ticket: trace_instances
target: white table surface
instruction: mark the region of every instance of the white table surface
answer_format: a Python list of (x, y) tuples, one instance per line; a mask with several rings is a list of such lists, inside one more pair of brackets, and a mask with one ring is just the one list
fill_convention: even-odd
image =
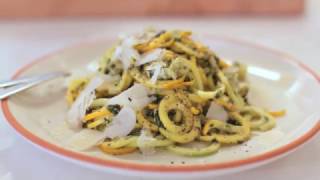
[[(190, 29), (199, 33), (209, 33), (240, 38), (261, 44), (292, 54), (320, 74), (320, 1), (314, 0), (308, 2), (308, 11), (304, 17), (278, 17), (248, 18), (244, 17), (214, 18), (177, 18), (129, 19), (125, 18), (115, 19), (86, 19), (48, 20), (0, 21), (0, 79), (7, 79), (14, 73), (16, 69), (29, 62), (35, 58), (70, 44), (89, 38), (94, 38), (107, 35), (115, 35), (119, 32), (126, 32), (139, 31), (143, 27), (152, 25), (156, 27)], [(57, 179), (80, 180), (93, 179), (97, 180), (108, 179), (128, 179), (122, 176), (107, 174), (78, 166), (47, 154), (31, 145), (15, 134), (13, 130), (4, 122), (2, 113), (0, 115), (0, 180), (10, 179), (21, 180), (38, 180), (42, 179), (51, 180)], [(222, 176), (215, 179), (223, 180), (235, 179), (250, 180), (282, 180), (286, 179), (295, 180), (320, 180), (320, 139), (318, 134), (312, 141), (289, 156), (264, 166), (251, 170), (230, 175)]]

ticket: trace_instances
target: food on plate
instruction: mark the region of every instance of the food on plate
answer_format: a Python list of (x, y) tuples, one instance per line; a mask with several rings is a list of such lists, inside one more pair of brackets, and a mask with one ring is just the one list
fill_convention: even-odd
[(69, 126), (79, 132), (68, 142), (75, 148), (83, 150), (96, 146), (106, 153), (116, 155), (121, 155), (140, 151), (144, 154), (152, 154), (158, 149), (163, 149), (184, 156), (206, 156), (217, 152), (221, 146), (241, 143), (250, 139), (252, 131), (267, 131), (276, 126), (275, 117), (284, 116), (285, 111), (269, 112), (262, 108), (251, 105), (247, 98), (247, 94), (250, 89), (246, 77), (246, 65), (237, 62), (231, 63), (225, 61), (205, 45), (192, 39), (192, 33), (188, 31), (172, 30), (173, 31), (148, 29), (141, 33), (128, 36), (122, 36), (102, 57), (96, 72), (88, 73), (84, 76), (75, 78), (69, 82), (66, 98), (70, 106), (67, 119)]

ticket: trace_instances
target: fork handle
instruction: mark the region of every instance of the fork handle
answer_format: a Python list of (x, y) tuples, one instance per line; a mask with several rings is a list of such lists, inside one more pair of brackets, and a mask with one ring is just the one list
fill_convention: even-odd
[(60, 76), (67, 75), (67, 73), (63, 72), (51, 72), (53, 73), (48, 73), (43, 75), (37, 76), (27, 77), (13, 80), (5, 81), (0, 82), (0, 88), (6, 88), (17, 85), (25, 83), (28, 83), (36, 81), (43, 79), (45, 79), (49, 78), (53, 76)]
[(0, 90), (0, 100), (4, 99), (19, 92), (23, 91), (41, 83), (58, 77), (65, 76), (67, 75), (67, 73), (61, 72), (52, 72), (54, 73), (49, 73), (44, 75), (27, 78), (10, 81), (3, 82), (0, 87), (6, 87), (1, 89)]

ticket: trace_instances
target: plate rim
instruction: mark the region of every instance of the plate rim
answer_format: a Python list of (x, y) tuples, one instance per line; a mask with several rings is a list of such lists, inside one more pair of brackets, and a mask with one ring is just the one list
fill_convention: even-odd
[[(169, 172), (178, 173), (199, 172), (235, 168), (259, 163), (279, 157), (282, 155), (292, 151), (305, 143), (320, 131), (320, 118), (317, 123), (305, 133), (289, 143), (275, 149), (251, 157), (219, 163), (193, 164), (180, 165), (141, 163), (99, 158), (64, 148), (49, 142), (34, 134), (20, 124), (14, 116), (9, 107), (9, 99), (5, 99), (1, 101), (1, 107), (6, 120), (15, 131), (30, 142), (58, 155), (74, 160), (95, 165), (125, 170), (130, 170), (146, 172), (164, 172), (171, 173)], [(203, 35), (211, 39), (218, 39), (233, 43), (242, 44), (246, 46), (267, 51), (278, 56), (285, 57), (282, 60), (296, 65), (314, 78), (320, 85), (320, 75), (319, 75), (309, 67), (294, 57), (288, 54), (278, 50), (254, 43), (234, 38), (224, 36), (220, 36), (209, 34)], [(38, 63), (46, 60), (55, 55), (68, 50), (73, 49), (101, 41), (113, 40), (115, 38), (102, 38), (98, 39), (92, 39), (76, 43), (70, 46), (59, 49), (32, 61), (26, 65), (18, 69), (13, 75), (12, 79), (16, 79), (24, 72)]]

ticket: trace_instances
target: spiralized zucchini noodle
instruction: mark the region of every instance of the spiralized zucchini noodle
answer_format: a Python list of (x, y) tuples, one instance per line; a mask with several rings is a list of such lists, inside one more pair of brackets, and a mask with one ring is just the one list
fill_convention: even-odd
[[(101, 132), (106, 135), (95, 145), (107, 154), (120, 155), (141, 151), (163, 149), (184, 156), (204, 156), (216, 153), (222, 146), (242, 143), (250, 139), (252, 131), (267, 131), (275, 127), (276, 123), (275, 118), (285, 115), (285, 111), (269, 112), (264, 109), (251, 105), (247, 98), (249, 90), (249, 85), (246, 79), (247, 74), (245, 65), (238, 62), (232, 63), (227, 62), (220, 58), (208, 47), (192, 39), (192, 33), (188, 31), (172, 30), (172, 31), (148, 29), (141, 33), (123, 37), (102, 56), (97, 72), (89, 75), (72, 80), (69, 84), (66, 96), (69, 104), (72, 107), (94, 77), (101, 77), (104, 82), (100, 84), (91, 92), (93, 100), (86, 105), (84, 115), (78, 118), (81, 124), (81, 129), (88, 129)], [(134, 112), (136, 117), (126, 116), (121, 113), (124, 107)], [(190, 146), (197, 143), (204, 144), (199, 147)], [(127, 127), (133, 120), (134, 126)]]

